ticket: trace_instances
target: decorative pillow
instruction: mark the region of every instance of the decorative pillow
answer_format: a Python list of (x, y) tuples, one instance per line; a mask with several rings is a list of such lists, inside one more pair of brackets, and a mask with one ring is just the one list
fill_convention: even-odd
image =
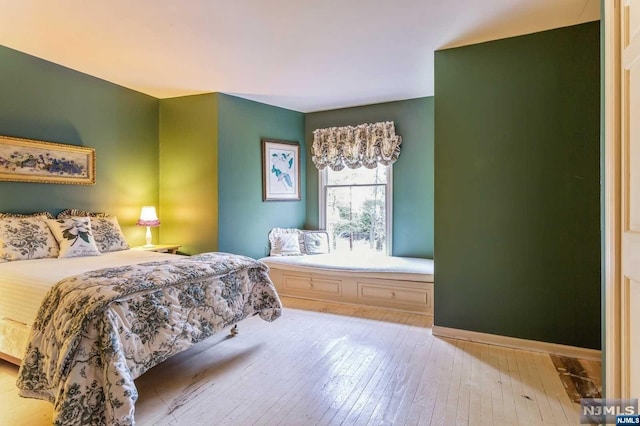
[(305, 231), (299, 230), (298, 234), (298, 238), (299, 248), (302, 255), (308, 254), (306, 252), (306, 248), (304, 242), (304, 235)]
[(321, 254), (325, 254), (329, 253), (329, 242), (328, 233), (325, 231), (303, 231), (304, 245), (306, 254), (310, 255)]
[(0, 218), (26, 218), (35, 217), (53, 219), (53, 215), (51, 213), (47, 212), (38, 212), (36, 213), (29, 214), (7, 213), (0, 213)]
[(130, 248), (122, 232), (117, 217), (90, 217), (91, 229), (98, 250), (102, 253), (125, 250)]
[(94, 212), (90, 212), (85, 210), (77, 209), (65, 209), (56, 215), (56, 218), (61, 219), (75, 217), (100, 217), (102, 218), (111, 217), (108, 213)]
[(92, 232), (90, 218), (88, 217), (81, 218), (75, 217), (76, 218), (56, 219), (49, 219), (46, 221), (60, 247), (59, 258), (101, 255), (96, 245)]
[(53, 257), (57, 257), (59, 252), (58, 245), (48, 226), (43, 217), (27, 217), (21, 218), (5, 217), (0, 219), (0, 262), (44, 258)]
[(271, 247), (270, 254), (272, 256), (282, 256), (301, 255), (299, 240), (299, 230), (294, 228), (285, 229), (281, 228), (273, 228), (269, 234), (269, 238)]
[(290, 234), (284, 234), (280, 236), (275, 245), (279, 245), (279, 250), (282, 256), (294, 255), (299, 255), (301, 254), (298, 235), (292, 233)]

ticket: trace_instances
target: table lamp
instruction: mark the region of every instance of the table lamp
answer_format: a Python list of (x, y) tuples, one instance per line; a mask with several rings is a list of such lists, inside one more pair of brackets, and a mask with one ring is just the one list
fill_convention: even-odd
[(149, 247), (153, 246), (152, 241), (152, 235), (149, 227), (156, 227), (160, 225), (160, 222), (157, 216), (156, 211), (154, 206), (143, 206), (141, 212), (139, 220), (137, 221), (136, 225), (141, 226), (146, 226), (146, 245), (143, 247)]

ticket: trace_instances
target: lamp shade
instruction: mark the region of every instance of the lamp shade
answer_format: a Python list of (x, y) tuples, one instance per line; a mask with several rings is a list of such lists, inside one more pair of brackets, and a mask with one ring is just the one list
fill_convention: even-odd
[(160, 222), (157, 216), (155, 206), (143, 206), (141, 212), (140, 217), (136, 224), (140, 226), (156, 227), (160, 225)]

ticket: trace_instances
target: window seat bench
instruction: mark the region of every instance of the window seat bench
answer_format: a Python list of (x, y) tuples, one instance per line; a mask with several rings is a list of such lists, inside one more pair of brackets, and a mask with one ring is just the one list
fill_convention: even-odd
[(433, 260), (427, 259), (383, 256), (359, 257), (330, 254), (297, 256), (273, 256), (259, 259), (270, 267), (269, 275), (280, 295), (309, 299), (377, 306), (433, 316)]

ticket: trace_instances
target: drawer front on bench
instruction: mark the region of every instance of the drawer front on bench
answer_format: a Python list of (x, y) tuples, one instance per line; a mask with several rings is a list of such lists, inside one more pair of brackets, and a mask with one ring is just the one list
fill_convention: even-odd
[(269, 273), (279, 293), (283, 296), (295, 297), (308, 299), (348, 303), (390, 308), (427, 315), (433, 315), (433, 298), (434, 284), (430, 282), (394, 280), (345, 276), (338, 274), (320, 274), (303, 272), (279, 270), (272, 267)]
[(284, 274), (283, 279), (284, 289), (291, 291), (301, 291), (309, 293), (320, 293), (329, 295), (340, 296), (342, 292), (341, 285), (342, 284), (340, 280), (334, 280), (323, 278), (318, 278), (310, 276), (292, 275)]
[(410, 310), (416, 310), (429, 313), (433, 313), (432, 302), (432, 285), (427, 285), (427, 288), (414, 288), (404, 287), (397, 285), (390, 285), (366, 282), (358, 282), (358, 298), (369, 303), (381, 306), (398, 307)]

